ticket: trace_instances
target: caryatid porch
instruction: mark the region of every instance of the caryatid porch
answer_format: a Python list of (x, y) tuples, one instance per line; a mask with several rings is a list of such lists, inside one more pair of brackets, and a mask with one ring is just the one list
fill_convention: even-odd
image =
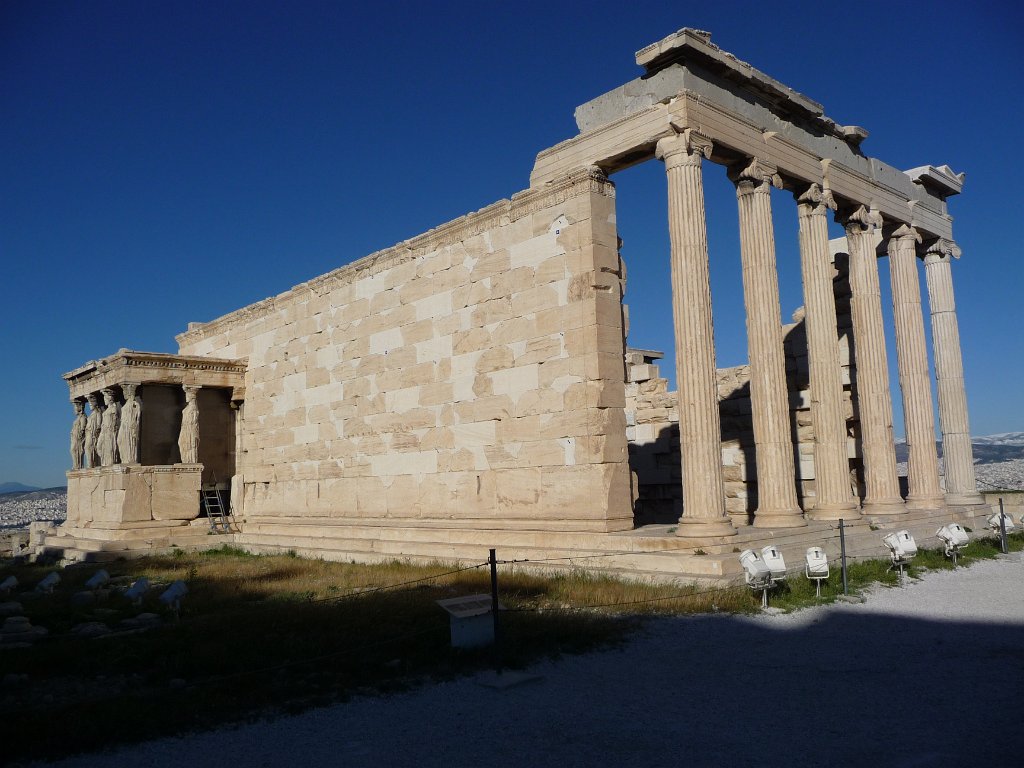
[[(723, 501), (715, 359), (701, 167), (705, 159), (725, 166), (737, 188), (758, 494), (755, 527), (799, 527), (809, 519), (901, 518), (910, 509), (946, 513), (982, 503), (975, 487), (950, 265), (958, 254), (945, 199), (960, 192), (964, 178), (946, 167), (927, 166), (903, 172), (861, 153), (865, 129), (840, 125), (825, 116), (820, 105), (719, 50), (702, 31), (683, 30), (637, 53), (646, 75), (581, 106), (575, 112), (582, 134), (537, 155), (531, 186), (543, 185), (576, 166), (595, 166), (608, 174), (657, 156), (666, 166), (684, 507), (677, 531), (684, 538), (710, 542), (736, 533)], [(797, 476), (789, 427), (770, 192), (772, 186), (791, 190), (796, 200), (805, 301), (817, 495), (801, 510), (795, 492)], [(854, 389), (865, 490), (859, 501), (851, 491), (847, 426), (842, 407), (842, 383), (826, 216), (831, 210), (846, 229), (856, 374)], [(902, 499), (896, 469), (892, 407), (877, 260), (889, 254), (898, 367), (909, 453), (909, 495)], [(925, 258), (947, 483), (945, 495), (940, 488), (917, 259)]]
[(131, 527), (157, 522), (178, 526), (199, 516), (199, 492), (202, 483), (229, 484), (235, 472), (235, 411), (244, 398), (245, 362), (121, 350), (115, 356), (88, 363), (64, 375), (75, 413), (70, 442), (72, 470), (68, 472), (68, 527)]

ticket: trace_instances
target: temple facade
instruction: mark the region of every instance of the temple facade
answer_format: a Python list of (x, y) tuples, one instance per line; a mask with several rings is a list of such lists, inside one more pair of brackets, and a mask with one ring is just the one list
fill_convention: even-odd
[[(866, 130), (829, 120), (820, 105), (714, 46), (706, 32), (684, 29), (636, 53), (642, 76), (577, 108), (578, 135), (538, 154), (528, 189), (466, 216), (179, 335), (177, 355), (122, 351), (66, 374), (73, 406), (67, 524), (44, 535), (43, 545), (80, 553), (207, 545), (200, 490), (213, 486), (231, 502), (233, 543), (260, 551), (288, 549), (341, 558), (478, 558), (483, 547), (498, 546), (507, 556), (607, 552), (609, 568), (676, 575), (727, 576), (737, 544), (782, 536), (817, 543), (842, 518), (852, 531), (970, 519), (988, 510), (976, 490), (953, 288), (953, 264), (959, 256), (946, 199), (961, 192), (964, 177), (943, 165), (901, 170), (863, 154)], [(663, 164), (666, 182), (677, 392), (657, 373), (658, 352), (627, 348), (626, 275), (616, 230), (614, 173), (648, 160)], [(716, 367), (702, 175), (712, 169), (729, 175), (737, 194), (749, 366), (721, 371)], [(780, 314), (771, 189), (789, 190), (799, 240), (804, 306), (786, 326)], [(879, 275), (885, 263), (890, 272), (898, 382), (890, 382)], [(902, 397), (910, 469), (904, 484), (897, 475), (891, 385)], [(935, 395), (945, 464), (943, 483), (936, 451)], [(846, 240), (829, 243), (828, 216), (844, 225)], [(932, 378), (924, 322), (931, 322)]]

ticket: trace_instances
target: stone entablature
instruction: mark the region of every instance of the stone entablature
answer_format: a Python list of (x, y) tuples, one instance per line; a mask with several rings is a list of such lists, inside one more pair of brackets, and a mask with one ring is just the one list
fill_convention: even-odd
[[(658, 140), (691, 130), (698, 131), (714, 143), (713, 161), (727, 165), (743, 158), (755, 158), (776, 167), (787, 183), (823, 183), (833, 194), (854, 203), (872, 206), (887, 217), (918, 227), (928, 238), (949, 237), (952, 229), (944, 198), (956, 192), (949, 189), (949, 178), (962, 180), (961, 176), (931, 166), (913, 169), (912, 175), (862, 153), (859, 147), (867, 132), (854, 126), (840, 126), (824, 115), (821, 106), (717, 48), (706, 33), (684, 29), (637, 53), (637, 63), (648, 66), (648, 73), (579, 107), (576, 112), (580, 134), (538, 154), (531, 178), (531, 187), (540, 188), (577, 167), (598, 166), (608, 174), (653, 158)], [(931, 183), (943, 179), (946, 186)]]
[(246, 360), (228, 359), (145, 352), (121, 349), (115, 355), (90, 362), (62, 375), (69, 387), (71, 399), (76, 400), (110, 387), (129, 383), (138, 385), (143, 384), (184, 385), (232, 389), (232, 400), (243, 400)]

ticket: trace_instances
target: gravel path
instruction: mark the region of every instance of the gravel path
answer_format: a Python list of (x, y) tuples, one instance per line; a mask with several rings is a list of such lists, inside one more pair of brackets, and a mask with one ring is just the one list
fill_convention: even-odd
[(433, 685), (406, 694), (363, 699), (274, 721), (179, 739), (160, 740), (106, 755), (63, 761), (59, 766), (151, 766), (155, 768), (246, 766), (519, 766), (809, 766), (1018, 766), (1024, 764), (1020, 743), (1020, 698), (1024, 669), (1024, 565), (1019, 554), (953, 572), (934, 573), (902, 589), (879, 589), (865, 603), (825, 606), (787, 615), (715, 616), (655, 620), (623, 649), (547, 661), (529, 670), (541, 679), (501, 690), (482, 686), (480, 677)]

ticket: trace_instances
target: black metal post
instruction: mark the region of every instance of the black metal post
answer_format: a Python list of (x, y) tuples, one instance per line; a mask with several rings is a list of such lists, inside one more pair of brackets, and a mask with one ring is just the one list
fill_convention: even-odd
[(844, 595), (848, 595), (848, 581), (847, 564), (845, 538), (845, 523), (843, 519), (839, 519), (839, 527), (841, 551), (841, 565), (843, 592)]
[(489, 549), (489, 556), (492, 605), (492, 614), (494, 637), (496, 647), (499, 640), (499, 624), (498, 613), (499, 613), (496, 553), (496, 549)]
[(1000, 534), (1001, 552), (1004, 554), (1008, 554), (1008, 546), (1005, 521), (1005, 516), (1002, 497), (1000, 497), (999, 502), (1000, 526)]

